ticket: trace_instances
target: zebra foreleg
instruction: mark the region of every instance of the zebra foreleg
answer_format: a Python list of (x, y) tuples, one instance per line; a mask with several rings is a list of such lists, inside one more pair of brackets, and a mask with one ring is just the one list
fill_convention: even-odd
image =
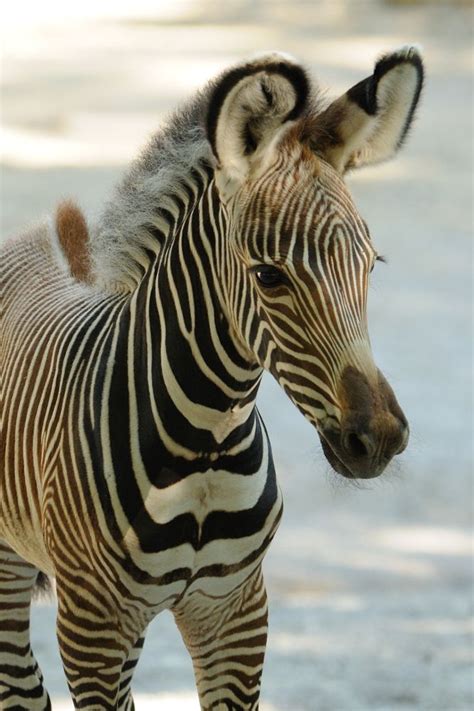
[(211, 598), (200, 592), (192, 593), (184, 608), (175, 610), (175, 618), (192, 658), (202, 711), (230, 710), (237, 711), (256, 711), (259, 706), (260, 686), (267, 636), (267, 598), (260, 568), (243, 587), (222, 599)]
[(75, 708), (91, 711), (133, 711), (133, 702), (130, 691), (130, 682), (141, 648), (139, 642), (134, 649), (134, 643), (139, 632), (132, 630), (131, 620), (120, 618), (105, 589), (98, 586), (93, 588), (80, 581), (67, 582), (56, 577), (58, 604), (57, 632), (60, 651), (64, 669)]
[(43, 686), (43, 678), (30, 646), (30, 608), (32, 592), (38, 575), (38, 570), (19, 556), (4, 542), (0, 540), (0, 708), (5, 711), (9, 709), (32, 711), (46, 711), (52, 708), (49, 697)]
[(131, 692), (131, 684), (133, 675), (141, 653), (143, 648), (145, 636), (143, 634), (135, 644), (123, 666), (119, 691), (118, 708), (121, 711), (134, 711), (135, 708)]

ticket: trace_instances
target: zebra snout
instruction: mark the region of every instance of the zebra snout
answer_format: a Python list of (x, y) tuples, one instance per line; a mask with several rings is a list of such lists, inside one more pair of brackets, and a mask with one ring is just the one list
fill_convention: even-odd
[(394, 456), (401, 453), (406, 447), (408, 440), (409, 432), (407, 422), (389, 413), (385, 414), (374, 417), (372, 421), (363, 418), (358, 422), (356, 417), (352, 417), (338, 430), (334, 429), (326, 430), (320, 434), (323, 450), (331, 466), (339, 473), (349, 478), (360, 478), (367, 479), (376, 477), (380, 475)]
[(323, 429), (321, 436), (323, 450), (329, 462), (336, 471), (349, 478), (372, 478), (380, 475), (394, 456), (401, 453), (407, 446), (409, 431), (407, 421), (390, 386), (380, 371), (376, 371), (376, 377), (369, 380), (367, 376), (353, 367), (347, 367), (343, 373), (340, 386), (341, 417), (339, 428)]
[(340, 456), (348, 466), (354, 476), (369, 478), (379, 475), (395, 455), (399, 454), (406, 448), (408, 441), (408, 426), (405, 419), (391, 413), (385, 412), (375, 416), (369, 421), (360, 426), (353, 422), (341, 430), (340, 443)]

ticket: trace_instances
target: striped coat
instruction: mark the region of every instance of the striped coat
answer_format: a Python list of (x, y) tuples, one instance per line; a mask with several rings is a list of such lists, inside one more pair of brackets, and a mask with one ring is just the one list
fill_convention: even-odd
[(406, 445), (409, 427), (391, 389), (373, 361), (367, 332), (366, 303), (368, 277), (378, 255), (342, 179), (345, 170), (388, 157), (399, 148), (408, 130), (421, 89), (422, 63), (414, 49), (404, 49), (379, 61), (373, 75), (328, 106), (321, 105), (303, 67), (283, 55), (269, 55), (228, 70), (169, 122), (131, 169), (106, 208), (99, 225), (90, 232), (78, 207), (62, 204), (55, 219), (8, 243), (2, 253), (2, 468), (0, 472), (0, 699), (4, 708), (46, 709), (50, 703), (29, 643), (28, 616), (31, 593), (40, 571), (56, 579), (58, 602), (57, 640), (76, 709), (133, 709), (130, 684), (148, 623), (163, 609), (171, 609), (193, 660), (202, 709), (256, 709), (258, 704), (267, 628), (267, 610), (261, 563), (283, 512), (267, 433), (254, 402), (264, 368), (270, 371), (318, 432), (325, 454), (338, 473), (351, 478), (377, 476)]

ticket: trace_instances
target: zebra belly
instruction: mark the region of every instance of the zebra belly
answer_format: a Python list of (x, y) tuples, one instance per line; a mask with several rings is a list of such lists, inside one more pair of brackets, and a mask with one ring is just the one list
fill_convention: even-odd
[(21, 525), (15, 528), (10, 522), (10, 525), (0, 527), (0, 539), (4, 540), (14, 551), (26, 561), (32, 564), (39, 570), (48, 575), (53, 576), (54, 572), (53, 564), (44, 544), (41, 527), (35, 529), (30, 526)]

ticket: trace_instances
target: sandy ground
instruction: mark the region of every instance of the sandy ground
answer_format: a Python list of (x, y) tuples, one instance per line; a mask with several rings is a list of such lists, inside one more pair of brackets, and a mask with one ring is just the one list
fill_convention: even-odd
[[(70, 16), (53, 27), (54, 3), (47, 3), (42, 16), (24, 15), (19, 24), (17, 8), (4, 16), (2, 108), (4, 145), (1, 177), (2, 235), (9, 235), (53, 208), (61, 197), (74, 195), (93, 217), (125, 165), (170, 108), (227, 63), (267, 48), (287, 50), (302, 59), (336, 95), (368, 74), (378, 53), (411, 41), (424, 45), (428, 80), (417, 125), (401, 157), (392, 164), (373, 168), (351, 178), (350, 184), (380, 252), (388, 256), (390, 265), (376, 267), (370, 297), (370, 328), (377, 361), (390, 380), (411, 422), (411, 445), (392, 471), (370, 485), (348, 487), (329, 472), (313, 431), (269, 378), (262, 387), (260, 405), (269, 427), (286, 505), (284, 520), (265, 564), (270, 599), (271, 625), (262, 697), (263, 711), (415, 711), (467, 711), (473, 704), (471, 609), (472, 605), (471, 294), (471, 205), (472, 133), (471, 16), (462, 3), (344, 2), (232, 2), (223, 7), (213, 2), (145, 3), (119, 2), (103, 22), (93, 18), (101, 4), (86, 1)], [(169, 615), (163, 615), (151, 625), (135, 680), (137, 709), (189, 710), (198, 708), (190, 662)], [(33, 643), (57, 711), (70, 708), (54, 635), (54, 606), (44, 603), (33, 608)]]

